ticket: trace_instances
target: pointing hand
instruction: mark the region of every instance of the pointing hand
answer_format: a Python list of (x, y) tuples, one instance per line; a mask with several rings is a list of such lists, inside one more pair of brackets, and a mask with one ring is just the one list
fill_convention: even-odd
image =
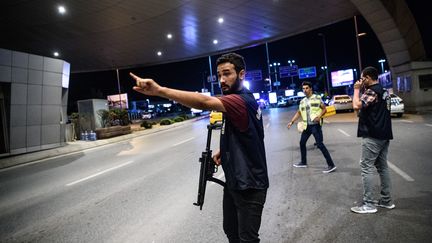
[(143, 94), (152, 96), (156, 96), (160, 94), (160, 92), (161, 86), (157, 84), (154, 80), (150, 79), (144, 79), (139, 77), (132, 73), (130, 73), (130, 75), (136, 82), (136, 86), (133, 87), (134, 90)]

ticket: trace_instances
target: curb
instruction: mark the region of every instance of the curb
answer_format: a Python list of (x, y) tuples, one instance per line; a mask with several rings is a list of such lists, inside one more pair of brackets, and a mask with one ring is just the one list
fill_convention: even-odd
[(135, 131), (130, 134), (104, 139), (93, 141), (83, 141), (65, 142), (65, 146), (45, 150), (22, 154), (17, 155), (3, 158), (0, 158), (0, 170), (1, 170), (41, 160), (54, 158), (79, 152), (98, 147), (123, 141), (159, 132), (175, 128), (193, 122), (203, 119), (208, 118), (208, 115), (205, 115), (178, 123), (176, 123), (166, 126), (160, 126), (156, 128), (140, 130), (141, 131)]

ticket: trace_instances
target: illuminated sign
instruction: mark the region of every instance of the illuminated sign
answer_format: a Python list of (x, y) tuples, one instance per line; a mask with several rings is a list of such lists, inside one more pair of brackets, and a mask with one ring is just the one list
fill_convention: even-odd
[(277, 103), (277, 97), (276, 92), (273, 92), (269, 93), (269, 102), (270, 104), (274, 104)]
[(128, 109), (128, 100), (127, 93), (122, 93), (124, 94), (119, 94), (107, 96), (108, 105), (109, 109)]
[(297, 76), (298, 74), (298, 67), (297, 65), (294, 65), (290, 66), (280, 66), (279, 68), (279, 72), (280, 78), (289, 77)]
[(263, 80), (262, 77), (262, 71), (260, 70), (249, 70), (251, 71), (246, 71), (245, 78), (246, 80), (251, 81), (259, 81)]
[(336, 87), (345, 86), (353, 84), (354, 79), (353, 70), (354, 69), (348, 69), (346, 70), (340, 70), (331, 72), (331, 77), (332, 87)]
[(290, 89), (291, 90), (285, 90), (285, 96), (293, 96), (294, 94), (294, 90)]
[(316, 70), (315, 66), (310, 67), (300, 68), (298, 70), (299, 79), (312, 78), (316, 77)]

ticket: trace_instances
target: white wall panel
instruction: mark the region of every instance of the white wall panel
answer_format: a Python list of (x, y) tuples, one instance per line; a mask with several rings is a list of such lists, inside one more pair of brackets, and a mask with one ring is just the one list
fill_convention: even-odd
[(61, 87), (47, 86), (43, 86), (42, 97), (42, 104), (45, 105), (61, 105)]
[(44, 61), (44, 71), (60, 73), (63, 73), (63, 65), (64, 61), (63, 60), (46, 57), (43, 57)]
[(26, 105), (11, 105), (10, 114), (10, 121), (11, 127), (26, 126), (26, 118), (27, 110)]
[(27, 69), (28, 68), (29, 60), (29, 55), (30, 54), (21, 52), (13, 51), (12, 54), (12, 66), (15, 67), (19, 67)]
[(11, 66), (4, 66), (0, 65), (0, 82), (6, 82), (10, 83), (11, 81), (11, 76), (12, 70)]
[(30, 54), (29, 57), (29, 69), (39, 70), (43, 70), (43, 58), (42, 56), (34, 55)]
[(43, 81), (43, 71), (39, 70), (28, 69), (28, 84), (35, 84), (42, 85)]
[(48, 72), (44, 72), (43, 75), (43, 85), (53, 86), (57, 86), (61, 87), (62, 85), (62, 74), (60, 73)]
[(61, 119), (61, 106), (59, 105), (43, 105), (42, 108), (42, 125), (48, 125), (55, 124), (59, 124)]
[(11, 82), (14, 83), (20, 83), (27, 84), (28, 82), (28, 69), (21, 68), (17, 67), (12, 67), (12, 71)]
[(60, 142), (60, 124), (56, 124), (58, 125), (42, 125), (41, 128), (41, 145), (50, 144), (55, 144), (55, 143), (59, 144)]
[(10, 148), (11, 150), (16, 149), (26, 148), (26, 126), (21, 126), (19, 127), (11, 127), (10, 134)]
[(26, 146), (29, 147), (40, 146), (41, 144), (41, 126), (37, 125), (35, 126), (27, 126), (26, 142)]
[(0, 48), (0, 65), (9, 66), (11, 66), (12, 62), (12, 51)]
[(27, 86), (26, 84), (12, 83), (11, 86), (11, 105), (20, 104), (27, 104)]
[(39, 125), (39, 127), (42, 123), (42, 106), (40, 105), (28, 105), (27, 108), (27, 125), (30, 126), (35, 125)]

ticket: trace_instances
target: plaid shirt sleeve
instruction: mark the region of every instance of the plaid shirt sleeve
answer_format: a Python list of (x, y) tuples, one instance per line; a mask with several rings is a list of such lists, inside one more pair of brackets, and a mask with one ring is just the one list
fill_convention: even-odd
[(372, 90), (371, 89), (367, 89), (362, 95), (360, 99), (362, 102), (362, 108), (367, 108), (368, 106), (377, 102), (377, 94)]

